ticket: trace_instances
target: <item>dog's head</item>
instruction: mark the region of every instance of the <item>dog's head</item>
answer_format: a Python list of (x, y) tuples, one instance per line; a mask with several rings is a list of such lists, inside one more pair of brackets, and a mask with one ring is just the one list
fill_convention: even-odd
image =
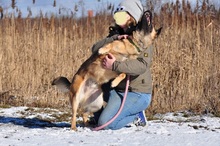
[(148, 10), (144, 12), (142, 16), (141, 21), (138, 23), (137, 28), (138, 31), (143, 31), (145, 35), (146, 34), (149, 34), (152, 30), (153, 29), (152, 22), (152, 12)]
[(141, 48), (143, 49), (147, 48), (152, 44), (154, 39), (158, 36), (159, 36), (160, 33), (162, 29), (162, 27), (156, 30), (155, 29), (152, 23), (152, 12), (148, 10), (144, 12), (142, 16), (141, 21), (138, 23), (136, 31), (133, 34), (133, 36), (136, 41)]

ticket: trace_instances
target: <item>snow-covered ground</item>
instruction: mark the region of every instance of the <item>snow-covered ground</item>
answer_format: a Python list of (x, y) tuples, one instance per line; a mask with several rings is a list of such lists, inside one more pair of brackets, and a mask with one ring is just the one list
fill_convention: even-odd
[(187, 112), (171, 113), (155, 115), (155, 120), (148, 121), (148, 127), (137, 127), (133, 126), (128, 128), (123, 128), (119, 130), (107, 130), (93, 131), (89, 128), (84, 128), (79, 126), (77, 132), (70, 130), (70, 125), (67, 120), (62, 121), (59, 119), (69, 119), (65, 117), (67, 113), (52, 109), (45, 109), (22, 107), (12, 107), (10, 108), (0, 108), (0, 146), (72, 146), (78, 146), (82, 145), (91, 146), (142, 146), (208, 146), (220, 146), (220, 118), (207, 115), (197, 116)]

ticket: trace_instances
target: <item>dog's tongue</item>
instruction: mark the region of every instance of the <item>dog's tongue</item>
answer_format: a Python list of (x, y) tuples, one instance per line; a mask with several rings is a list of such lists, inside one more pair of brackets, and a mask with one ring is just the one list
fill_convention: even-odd
[(151, 21), (150, 16), (147, 12), (146, 17), (148, 24), (149, 27), (151, 23)]
[(151, 22), (149, 21), (151, 21), (149, 16), (148, 18), (147, 16), (148, 26), (152, 25), (151, 24)]

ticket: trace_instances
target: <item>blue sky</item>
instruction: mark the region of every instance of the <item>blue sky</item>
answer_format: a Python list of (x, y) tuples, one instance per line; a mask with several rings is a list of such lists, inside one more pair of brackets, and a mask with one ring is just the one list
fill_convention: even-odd
[[(34, 16), (39, 15), (40, 11), (41, 10), (45, 15), (46, 11), (48, 13), (54, 13), (60, 16), (59, 11), (60, 9), (62, 15), (63, 14), (71, 14), (71, 11), (75, 12), (74, 9), (75, 5), (78, 5), (83, 2), (83, 4), (79, 7), (78, 12), (75, 13), (76, 15), (78, 17), (82, 15), (82, 11), (86, 17), (88, 9), (89, 10), (93, 10), (94, 14), (97, 10), (99, 11), (105, 9), (107, 9), (107, 7), (110, 3), (116, 6), (119, 4), (120, 0), (56, 0), (56, 7), (53, 7), (54, 0), (35, 0), (35, 4), (32, 4), (33, 0), (14, 0), (16, 1), (16, 5), (22, 12), (22, 17), (26, 17), (28, 13), (27, 8), (30, 8), (32, 12), (32, 16)], [(16, 8), (14, 9), (11, 8), (11, 0), (0, 0), (0, 6), (2, 6), (4, 10), (4, 13), (10, 12), (14, 12), (16, 15)], [(216, 7), (220, 7), (220, 0), (209, 0), (211, 4), (212, 2)], [(162, 3), (167, 2), (173, 2), (176, 0), (162, 0)], [(192, 6), (196, 4), (196, 0), (188, 0), (191, 2)], [(143, 3), (147, 0), (142, 0)], [(200, 0), (198, 1), (203, 1), (201, 0)]]
[[(56, 7), (53, 7), (54, 0), (35, 0), (35, 4), (34, 5), (32, 0), (16, 0), (16, 5), (22, 12), (22, 16), (27, 16), (28, 13), (27, 8), (29, 7), (31, 10), (33, 15), (39, 14), (40, 10), (44, 13), (46, 12), (50, 13), (50, 12), (54, 13), (59, 14), (59, 10), (61, 10), (61, 13), (66, 14), (71, 14), (71, 10), (73, 12), (75, 12), (74, 9), (75, 5), (79, 5), (81, 2), (81, 6), (78, 7), (78, 12), (76, 12), (77, 17), (78, 15), (79, 17), (82, 13), (82, 9), (86, 16), (88, 10), (93, 10), (95, 13), (97, 9), (98, 10), (106, 9), (107, 7), (110, 3), (116, 5), (118, 5), (119, 1), (117, 0), (83, 0), (83, 4), (82, 5), (82, 0), (56, 0)], [(2, 6), (3, 7), (5, 12), (15, 12), (16, 14), (16, 8), (14, 9), (11, 8), (11, 0), (0, 0), (0, 6)]]

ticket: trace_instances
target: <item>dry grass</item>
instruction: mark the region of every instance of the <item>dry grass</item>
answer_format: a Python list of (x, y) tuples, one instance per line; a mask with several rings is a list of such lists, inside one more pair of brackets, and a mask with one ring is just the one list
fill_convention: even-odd
[[(22, 19), (11, 16), (6, 16), (0, 20), (0, 60), (1, 64), (0, 69), (1, 74), (0, 79), (0, 101), (1, 105), (20, 105), (42, 107), (64, 108), (69, 106), (68, 96), (58, 92), (51, 85), (51, 81), (56, 77), (61, 75), (67, 76), (70, 80), (82, 62), (91, 54), (90, 48), (94, 43), (107, 35), (108, 31), (108, 27), (112, 22), (112, 17), (104, 13), (92, 18), (85, 18), (78, 20), (66, 17), (59, 18), (55, 17), (48, 18), (40, 17), (31, 19), (31, 18)], [(160, 13), (154, 15), (154, 22), (158, 27), (163, 24), (163, 30), (155, 45), (154, 59), (152, 68), (154, 89), (153, 90), (153, 100), (151, 106), (148, 110), (148, 114), (171, 111), (184, 110), (186, 109), (198, 112), (211, 112), (220, 116), (220, 50), (219, 46), (220, 34), (220, 10), (215, 10), (214, 8), (204, 4), (202, 8), (198, 8), (194, 12), (186, 2), (181, 7), (183, 11), (180, 11), (177, 3), (164, 5), (161, 9)]]

